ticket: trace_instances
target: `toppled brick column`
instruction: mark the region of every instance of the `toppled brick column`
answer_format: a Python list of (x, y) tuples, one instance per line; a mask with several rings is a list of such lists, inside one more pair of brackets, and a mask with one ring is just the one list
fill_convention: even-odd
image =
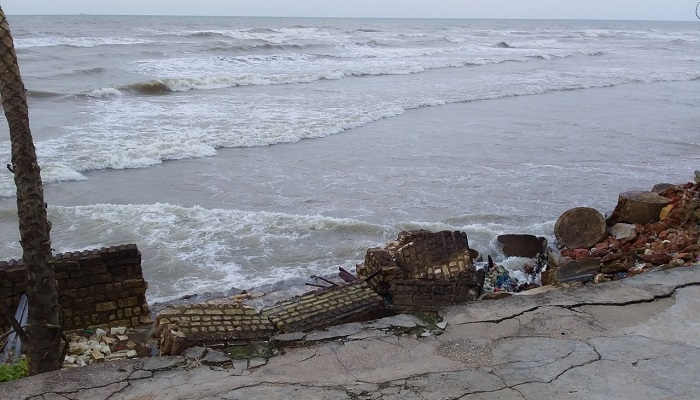
[(344, 323), (365, 321), (384, 316), (385, 311), (383, 299), (379, 296), (364, 282), (356, 282), (311, 292), (286, 300), (266, 308), (262, 312), (275, 326), (279, 333), (286, 333), (319, 329)]
[(158, 313), (154, 327), (154, 336), (159, 338), (159, 348), (162, 355), (179, 355), (187, 348), (195, 346), (218, 348), (243, 343), (267, 340), (276, 333), (274, 326), (267, 318), (250, 307), (237, 302), (231, 303), (207, 303), (173, 306), (167, 308)]
[[(64, 326), (66, 330), (100, 327), (124, 326), (131, 327), (150, 323), (150, 313), (145, 294), (148, 286), (143, 277), (141, 266), (141, 254), (135, 244), (129, 244), (95, 250), (58, 254), (54, 256), (53, 265), (60, 303), (64, 314)], [(26, 290), (26, 270), (21, 260), (11, 260), (6, 262), (0, 262), (0, 299), (8, 309), (14, 310), (22, 293)], [(0, 330), (7, 328), (6, 321), (0, 320)]]
[(433, 232), (421, 230), (406, 232), (401, 232), (396, 241), (388, 242), (384, 249), (374, 248), (367, 251), (364, 264), (358, 266), (357, 273), (360, 278), (365, 278), (374, 290), (381, 295), (386, 297), (391, 305), (391, 309), (400, 312), (423, 311), (435, 312), (442, 307), (478, 299), (484, 283), (485, 272), (476, 270), (471, 259), (467, 236), (464, 232), (453, 232), (449, 231)]

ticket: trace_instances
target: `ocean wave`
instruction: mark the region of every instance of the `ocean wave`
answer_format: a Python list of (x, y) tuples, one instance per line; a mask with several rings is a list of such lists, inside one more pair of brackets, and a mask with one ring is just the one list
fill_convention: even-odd
[(117, 89), (109, 87), (108, 87), (106, 88), (97, 89), (85, 94), (86, 96), (90, 97), (99, 98), (103, 98), (115, 96), (121, 96), (124, 94)]
[(557, 39), (543, 39), (541, 40), (534, 40), (512, 41), (502, 41), (494, 45), (494, 47), (501, 48), (512, 48), (516, 49), (535, 48), (548, 48), (552, 47), (557, 44)]
[(221, 37), (227, 37), (227, 36), (219, 32), (203, 31), (197, 31), (199, 32), (195, 32), (184, 35), (185, 37), (192, 38), (202, 38)]
[[(366, 103), (366, 98), (339, 99), (332, 108), (314, 108), (318, 98), (305, 98), (303, 102), (278, 104), (276, 99), (264, 96), (242, 102), (227, 94), (205, 96), (209, 101), (190, 102), (146, 99), (138, 97), (111, 95), (111, 102), (90, 102), (85, 105), (95, 117), (95, 121), (83, 126), (66, 127), (66, 132), (57, 138), (36, 142), (44, 182), (53, 182), (84, 179), (83, 172), (104, 169), (146, 168), (170, 160), (208, 157), (216, 154), (218, 148), (255, 147), (294, 142), (333, 135), (401, 114), (407, 110), (444, 104), (543, 94), (548, 92), (610, 87), (632, 83), (700, 81), (700, 75), (695, 71), (655, 72), (633, 69), (624, 70), (612, 69), (605, 74), (586, 71), (565, 73), (543, 70), (536, 73), (514, 73), (499, 76), (497, 82), (485, 89), (476, 91), (451, 85), (435, 88), (431, 91), (419, 90), (420, 95), (398, 99), (394, 102)], [(0, 175), (0, 196), (13, 196), (16, 190), (10, 175)], [(0, 159), (9, 159), (9, 152), (0, 150)], [(232, 125), (230, 115), (237, 115), (237, 122)], [(168, 86), (161, 82), (154, 85), (163, 88)], [(248, 126), (253, 128), (241, 130), (238, 126)], [(117, 115), (113, 109), (121, 110)]]
[(121, 37), (62, 37), (40, 37), (20, 39), (15, 39), (15, 48), (22, 49), (40, 47), (45, 47), (62, 46), (80, 48), (89, 48), (101, 46), (120, 45), (127, 45), (153, 43), (153, 42), (137, 38)]
[(131, 84), (121, 87), (122, 90), (129, 92), (145, 95), (159, 95), (174, 91), (166, 82), (158, 80), (153, 80), (151, 81), (143, 82)]
[[(391, 56), (380, 57), (382, 50), (360, 52), (356, 50), (352, 58), (330, 54), (291, 54), (251, 55), (232, 57), (214, 57), (199, 59), (140, 60), (131, 72), (149, 75), (185, 74), (190, 70), (193, 76), (171, 76), (151, 81), (134, 83), (123, 87), (118, 87), (119, 91), (147, 95), (161, 95), (173, 92), (214, 89), (244, 86), (255, 86), (309, 83), (322, 80), (336, 80), (351, 77), (416, 74), (431, 70), (453, 68), (509, 62), (527, 62), (532, 59), (550, 60), (554, 58), (563, 58), (583, 56), (599, 56), (607, 53), (597, 50), (588, 52), (582, 51), (567, 52), (563, 51), (544, 52), (531, 50), (511, 55), (507, 54), (492, 56), (488, 58), (432, 57), (434, 49), (413, 49), (414, 58), (400, 51)], [(227, 71), (237, 71), (237, 74), (225, 75)], [(415, 55), (420, 55), (425, 57), (416, 59)], [(216, 75), (206, 76), (208, 72)]]

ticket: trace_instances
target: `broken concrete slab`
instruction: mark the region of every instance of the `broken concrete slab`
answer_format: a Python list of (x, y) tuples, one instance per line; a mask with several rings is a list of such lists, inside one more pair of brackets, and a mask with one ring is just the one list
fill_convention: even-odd
[(198, 346), (193, 347), (189, 348), (188, 349), (184, 351), (182, 355), (186, 358), (189, 359), (201, 359), (206, 353), (206, 348)]
[(142, 369), (146, 371), (162, 371), (169, 370), (183, 364), (185, 360), (184, 357), (178, 356), (174, 356), (170, 357), (165, 357), (147, 358), (143, 363)]
[(212, 365), (221, 366), (230, 365), (232, 360), (230, 356), (222, 352), (210, 349), (208, 350), (205, 357), (201, 359), (202, 364), (207, 365)]

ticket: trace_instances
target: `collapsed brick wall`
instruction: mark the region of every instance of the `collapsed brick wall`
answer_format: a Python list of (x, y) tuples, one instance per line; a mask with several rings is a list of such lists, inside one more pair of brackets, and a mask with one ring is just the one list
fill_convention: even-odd
[(268, 340), (276, 334), (314, 330), (344, 323), (365, 321), (385, 316), (384, 300), (379, 296), (363, 281), (316, 290), (281, 302), (266, 308), (259, 312), (239, 302), (219, 303), (212, 302), (190, 305), (179, 305), (168, 307), (157, 315), (153, 334), (158, 338), (161, 354), (180, 355), (187, 347), (200, 346), (219, 348), (234, 345)]
[(154, 336), (159, 338), (159, 347), (161, 354), (179, 355), (186, 349), (194, 346), (221, 347), (239, 342), (265, 341), (276, 334), (274, 326), (267, 318), (251, 308), (239, 303), (228, 303), (220, 304), (203, 303), (197, 304), (174, 306), (169, 307), (159, 312), (154, 327)]
[(379, 316), (384, 313), (384, 301), (365, 282), (358, 282), (310, 292), (281, 302), (266, 308), (262, 312), (275, 326), (280, 333), (284, 333), (322, 329), (334, 325), (352, 322), (359, 322), (369, 320)]
[[(150, 323), (150, 313), (145, 294), (148, 286), (143, 277), (141, 266), (141, 254), (136, 245), (130, 244), (95, 250), (58, 254), (54, 256), (53, 265), (60, 303), (64, 314), (64, 329), (69, 330), (99, 327), (136, 326)], [(22, 260), (12, 260), (0, 263), (0, 299), (9, 313), (14, 313), (22, 294), (26, 289), (26, 272)], [(0, 321), (0, 332), (9, 329), (9, 325), (4, 319)]]

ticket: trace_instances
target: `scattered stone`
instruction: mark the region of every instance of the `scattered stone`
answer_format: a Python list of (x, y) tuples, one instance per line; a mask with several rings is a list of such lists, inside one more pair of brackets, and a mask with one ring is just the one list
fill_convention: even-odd
[(448, 324), (447, 321), (443, 321), (436, 324), (436, 325), (439, 329), (444, 330), (445, 330)]
[(118, 335), (117, 338), (119, 341), (124, 342), (128, 341), (129, 340), (129, 336), (125, 335)]
[(206, 365), (215, 365), (220, 366), (231, 362), (231, 357), (222, 352), (214, 350), (208, 349), (206, 356), (202, 359), (202, 363)]
[(610, 235), (616, 239), (623, 242), (627, 242), (633, 240), (637, 237), (636, 225), (632, 224), (621, 223), (617, 223), (610, 228)]
[(107, 334), (108, 333), (104, 330), (100, 328), (97, 328), (95, 331), (95, 336), (100, 337), (106, 336)]
[(136, 358), (138, 355), (138, 353), (134, 350), (128, 350), (126, 354), (127, 358)]
[(85, 342), (73, 342), (69, 344), (69, 353), (73, 355), (76, 355), (83, 354), (91, 349), (90, 348), (89, 345)]
[(428, 337), (432, 336), (432, 333), (429, 331), (425, 331), (427, 332), (424, 332), (419, 336), (424, 337)]
[(134, 349), (138, 346), (137, 345), (136, 343), (132, 341), (128, 341), (126, 345), (126, 348), (129, 349)]
[(189, 348), (183, 352), (183, 356), (188, 359), (201, 359), (205, 354), (207, 350), (203, 347), (197, 346)]
[(506, 256), (513, 257), (520, 257), (535, 258), (542, 250), (543, 246), (546, 246), (547, 242), (545, 238), (526, 234), (506, 234), (497, 236), (497, 241), (503, 245), (502, 251)]
[(127, 358), (126, 353), (127, 352), (116, 352), (118, 353), (113, 353), (109, 355), (108, 355), (104, 358), (108, 361), (112, 361), (123, 360)]
[(110, 328), (110, 334), (113, 336), (120, 335), (124, 335), (126, 332), (127, 327), (114, 327)]
[(588, 248), (594, 245), (606, 237), (607, 230), (606, 221), (602, 214), (593, 208), (585, 207), (579, 207), (568, 210), (559, 217), (555, 224), (554, 233), (559, 244), (570, 249), (584, 248)]
[(101, 352), (97, 350), (93, 350), (90, 354), (90, 358), (93, 362), (97, 363), (101, 363), (105, 361), (105, 357)]
[(77, 360), (73, 357), (68, 355), (64, 358), (64, 363), (67, 364), (74, 364), (76, 361)]

